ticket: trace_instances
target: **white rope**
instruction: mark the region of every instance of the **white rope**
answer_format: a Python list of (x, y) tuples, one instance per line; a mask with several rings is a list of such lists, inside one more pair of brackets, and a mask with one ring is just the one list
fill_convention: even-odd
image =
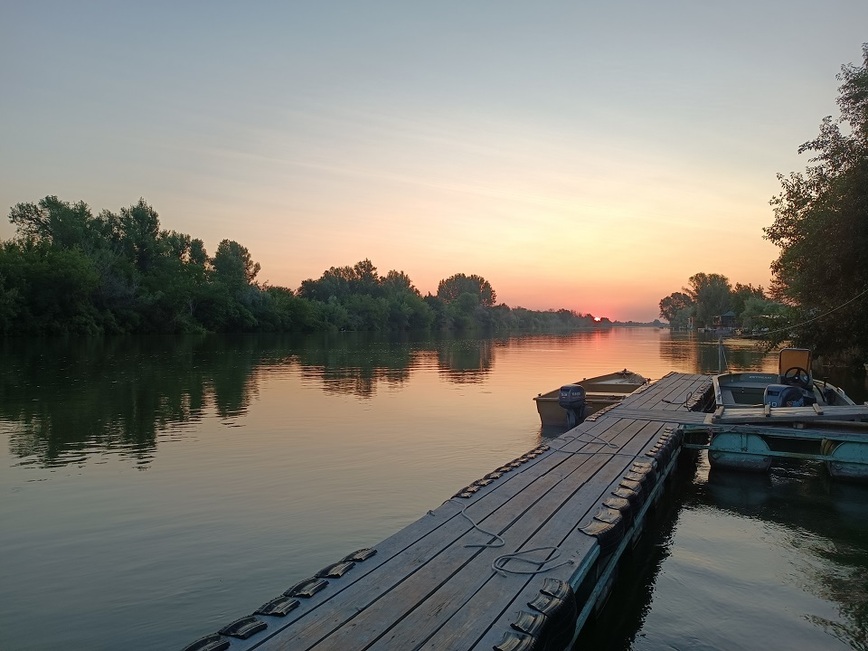
[(688, 391), (683, 402), (677, 402), (664, 399), (660, 401), (668, 404), (677, 404), (684, 407), (689, 409), (689, 403), (693, 395), (693, 391)]
[[(505, 545), (505, 540), (498, 534), (485, 530), (468, 515), (466, 511), (470, 504), (463, 505), (454, 498), (451, 498), (445, 502), (452, 502), (463, 506), (459, 514), (469, 521), (473, 528), (493, 538), (497, 539), (496, 542), (472, 544), (470, 543), (463, 545), (467, 548), (497, 548)], [(429, 510), (428, 513), (434, 515), (433, 511)]]
[[(558, 546), (543, 546), (497, 556), (491, 564), (492, 571), (504, 577), (508, 574), (533, 575), (546, 572), (556, 568), (576, 563), (573, 559), (564, 560), (549, 566), (562, 555)], [(598, 451), (568, 451), (563, 449), (569, 442), (576, 441), (584, 443), (597, 444), (612, 448), (619, 449), (618, 445), (589, 432), (581, 432), (576, 435), (570, 435), (562, 437), (563, 443), (561, 447), (548, 446), (551, 450), (572, 455), (589, 454), (603, 454), (611, 456), (625, 456), (635, 459), (636, 455), (627, 453)], [(491, 532), (483, 528), (466, 513), (467, 508), (472, 504), (463, 504), (453, 497), (443, 503), (453, 502), (462, 506), (460, 513), (475, 529), (486, 535), (490, 536), (495, 540), (488, 543), (469, 543), (464, 545), (465, 548), (497, 548), (505, 546), (505, 539), (497, 533)], [(525, 563), (537, 566), (533, 569), (512, 569), (505, 566), (511, 561)], [(527, 555), (545, 551), (554, 552), (549, 558), (540, 560), (526, 557)], [(429, 510), (428, 515), (435, 515), (435, 511)]]
[[(565, 560), (549, 567), (543, 567), (543, 566), (556, 560), (560, 557), (561, 551), (557, 546), (543, 546), (503, 555), (499, 556), (492, 562), (491, 566), (493, 571), (503, 576), (509, 573), (514, 574), (531, 575), (548, 571), (565, 565), (574, 564), (572, 559)], [(518, 561), (530, 564), (536, 565), (537, 569), (526, 570), (510, 569), (504, 566), (511, 560)], [(524, 558), (523, 555), (547, 550), (554, 551), (554, 555), (549, 558), (541, 560), (537, 560), (530, 558)]]

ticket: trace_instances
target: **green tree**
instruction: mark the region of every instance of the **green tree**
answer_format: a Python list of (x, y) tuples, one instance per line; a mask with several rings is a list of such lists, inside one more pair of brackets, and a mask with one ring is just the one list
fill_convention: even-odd
[(357, 263), (353, 268), (353, 276), (351, 282), (352, 291), (356, 294), (365, 294), (375, 296), (381, 295), (381, 280), (378, 274), (377, 269), (369, 259), (366, 259)]
[(457, 301), (464, 294), (470, 294), (476, 297), (479, 305), (488, 308), (493, 307), (496, 301), (496, 293), (489, 282), (482, 277), (474, 274), (469, 276), (459, 273), (440, 281), (438, 285), (437, 297), (447, 302)]
[(805, 173), (792, 172), (789, 176), (778, 175), (783, 191), (771, 200), (775, 220), (765, 231), (765, 237), (780, 248), (779, 256), (772, 264), (772, 296), (794, 308), (796, 323), (792, 324), (796, 343), (813, 348), (817, 355), (837, 354), (862, 360), (868, 352), (868, 196), (868, 46), (864, 45), (862, 66), (844, 65), (837, 79), (842, 82), (837, 100), (841, 115), (835, 120), (829, 115), (822, 120), (818, 137), (800, 146), (799, 153), (813, 152)]
[(23, 334), (54, 334), (73, 333), (98, 334), (101, 329), (99, 316), (94, 309), (92, 295), (98, 285), (99, 277), (90, 258), (77, 248), (63, 249), (45, 243), (30, 242), (23, 246), (16, 246), (6, 243), (0, 255), (0, 278), (4, 278), (3, 303), (12, 303), (3, 311), (14, 310), (12, 323), (7, 323), (7, 331)]
[(740, 322), (743, 328), (752, 330), (764, 328), (770, 330), (778, 329), (787, 309), (781, 304), (756, 295), (751, 295), (746, 298), (740, 316)]
[(255, 279), (261, 268), (260, 264), (254, 262), (247, 248), (234, 241), (225, 239), (220, 242), (212, 262), (215, 281), (233, 291), (238, 291), (253, 284)]
[(739, 322), (743, 322), (743, 314), (748, 300), (752, 298), (759, 299), (761, 302), (766, 300), (765, 292), (762, 286), (754, 287), (750, 284), (745, 285), (737, 282), (731, 293), (730, 299), (732, 311), (738, 316)]
[(158, 239), (160, 235), (160, 229), (159, 216), (155, 209), (146, 203), (141, 197), (138, 202), (130, 207), (121, 209), (120, 214), (104, 213), (104, 219), (114, 222), (112, 232), (116, 235), (118, 244), (125, 257), (130, 260), (141, 274), (147, 274), (153, 267), (162, 253)]
[(16, 227), (20, 237), (44, 244), (48, 244), (61, 249), (79, 248), (83, 250), (91, 250), (97, 242), (98, 236), (97, 223), (86, 203), (80, 201), (74, 204), (59, 200), (57, 196), (51, 195), (42, 199), (37, 203), (18, 203), (10, 211), (9, 220)]
[(686, 316), (690, 316), (690, 309), (694, 305), (693, 300), (687, 293), (681, 292), (674, 292), (659, 302), (660, 316), (669, 322), (673, 327), (680, 328), (687, 327), (687, 321)]
[(325, 271), (318, 280), (308, 279), (302, 282), (297, 294), (304, 298), (326, 302), (334, 297), (342, 301), (353, 295), (362, 294), (379, 297), (382, 293), (382, 280), (379, 276), (376, 268), (368, 258), (352, 266), (332, 267)]
[(404, 292), (408, 292), (420, 297), (420, 292), (413, 284), (409, 276), (402, 271), (390, 270), (385, 277), (381, 279), (382, 286), (386, 289), (387, 293), (392, 294)]
[(708, 274), (700, 272), (688, 278), (689, 286), (682, 291), (687, 294), (693, 303), (696, 325), (700, 327), (708, 327), (712, 325), (714, 317), (724, 314), (731, 309), (731, 286), (729, 281), (725, 276), (718, 274)]

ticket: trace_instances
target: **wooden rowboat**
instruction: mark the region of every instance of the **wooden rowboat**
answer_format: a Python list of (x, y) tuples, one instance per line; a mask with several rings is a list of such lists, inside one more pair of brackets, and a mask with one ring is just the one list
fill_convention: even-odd
[[(620, 401), (627, 395), (649, 382), (647, 378), (628, 370), (624, 370), (589, 378), (584, 378), (573, 383), (581, 386), (585, 393), (585, 403), (584, 416), (588, 415)], [(576, 418), (559, 404), (560, 387), (545, 393), (533, 397), (543, 426), (574, 426), (578, 422), (571, 422)]]

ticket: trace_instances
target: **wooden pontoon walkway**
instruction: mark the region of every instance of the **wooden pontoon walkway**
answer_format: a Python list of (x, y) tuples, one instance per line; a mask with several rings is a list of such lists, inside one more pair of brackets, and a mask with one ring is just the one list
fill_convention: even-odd
[(638, 537), (647, 511), (659, 496), (680, 450), (677, 424), (700, 422), (706, 414), (690, 413), (711, 390), (709, 376), (673, 373), (627, 397), (622, 402), (462, 489), (450, 500), (371, 549), (356, 552), (294, 586), (255, 613), (191, 645), (188, 649), (337, 650), (431, 649), (440, 650), (499, 649), (503, 651), (568, 648), (575, 633), (610, 587), (618, 557)]

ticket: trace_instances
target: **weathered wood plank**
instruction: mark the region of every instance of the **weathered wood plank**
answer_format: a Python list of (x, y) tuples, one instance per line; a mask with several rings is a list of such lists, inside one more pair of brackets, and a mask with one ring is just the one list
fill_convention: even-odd
[[(468, 648), (479, 636), (486, 623), (498, 615), (509, 595), (519, 594), (531, 577), (507, 572), (506, 576), (495, 573), (491, 564), (502, 555), (540, 547), (559, 547), (573, 529), (595, 512), (600, 500), (615, 479), (620, 481), (628, 466), (647, 443), (647, 435), (642, 435), (647, 424), (630, 421), (623, 434), (633, 433), (620, 448), (618, 455), (608, 459), (591, 477), (585, 474), (582, 467), (536, 500), (513, 525), (502, 533), (507, 543), (504, 547), (485, 550), (463, 569), (461, 579), (444, 586), (418, 610), (395, 627), (395, 633), (405, 632), (405, 636), (396, 638), (404, 644), (403, 648)], [(563, 558), (572, 558), (573, 564), (562, 571), (568, 578), (574, 568), (596, 543), (592, 537), (581, 534), (581, 545), (562, 549)], [(554, 554), (549, 549), (534, 555), (534, 559), (544, 559)], [(528, 566), (520, 562), (513, 562), (511, 568)], [(423, 647), (416, 646), (424, 641)]]
[[(507, 606), (500, 615), (477, 641), (474, 646), (468, 648), (477, 651), (488, 651), (492, 646), (500, 641), (505, 631), (509, 630), (510, 624), (515, 620), (520, 610), (529, 610), (526, 604), (536, 597), (545, 577), (551, 574), (545, 573), (528, 582), (523, 591), (516, 596), (512, 603)], [(577, 547), (584, 539), (585, 535), (577, 527), (572, 529), (562, 543), (563, 548)], [(651, 433), (649, 439), (653, 443), (662, 432), (666, 429), (666, 425), (659, 423), (649, 424), (644, 434)], [(563, 580), (571, 580), (570, 572), (562, 572), (560, 568), (551, 573), (556, 578)], [(618, 485), (619, 477), (604, 491), (606, 495)], [(578, 609), (582, 610), (584, 604), (578, 603)], [(459, 646), (454, 648), (464, 648)]]
[[(655, 440), (662, 425), (634, 421), (630, 428), (640, 427), (637, 433), (621, 450), (621, 454), (629, 455), (615, 457), (592, 479), (585, 484), (582, 490), (564, 499), (562, 505), (537, 527), (521, 546), (519, 551), (554, 545), (562, 553), (556, 560), (569, 559), (573, 563), (533, 575), (509, 574), (502, 576), (488, 569), (488, 575), (483, 574), (487, 568), (480, 568), (480, 573), (485, 579), (481, 586), (421, 648), (431, 651), (439, 649), (472, 649), (485, 635), (493, 636), (496, 643), (521, 610), (528, 610), (527, 602), (531, 600), (545, 577), (550, 577), (568, 580), (589, 553), (597, 546), (596, 539), (580, 531), (577, 527), (590, 521), (602, 500), (616, 487), (635, 458), (649, 447), (649, 442)], [(522, 569), (522, 564), (515, 564), (516, 569)], [(483, 644), (479, 648), (492, 648)]]
[(678, 424), (688, 424), (695, 425), (707, 423), (708, 414), (701, 412), (691, 412), (684, 410), (672, 411), (674, 410), (644, 410), (619, 407), (617, 410), (613, 410), (608, 416), (612, 417)]
[(647, 390), (626, 397), (622, 404), (632, 408), (673, 410), (684, 409), (683, 405), (690, 394), (691, 398), (704, 385), (708, 385), (708, 377), (701, 375), (669, 374), (656, 383), (652, 384)]
[(769, 421), (780, 422), (807, 422), (817, 420), (868, 420), (868, 406), (861, 405), (843, 406), (828, 406), (819, 413), (812, 407), (771, 407), (767, 405), (763, 407), (752, 407), (726, 408), (720, 416), (714, 415), (712, 422), (722, 424), (746, 424), (754, 422), (758, 423), (763, 422), (767, 424)]

